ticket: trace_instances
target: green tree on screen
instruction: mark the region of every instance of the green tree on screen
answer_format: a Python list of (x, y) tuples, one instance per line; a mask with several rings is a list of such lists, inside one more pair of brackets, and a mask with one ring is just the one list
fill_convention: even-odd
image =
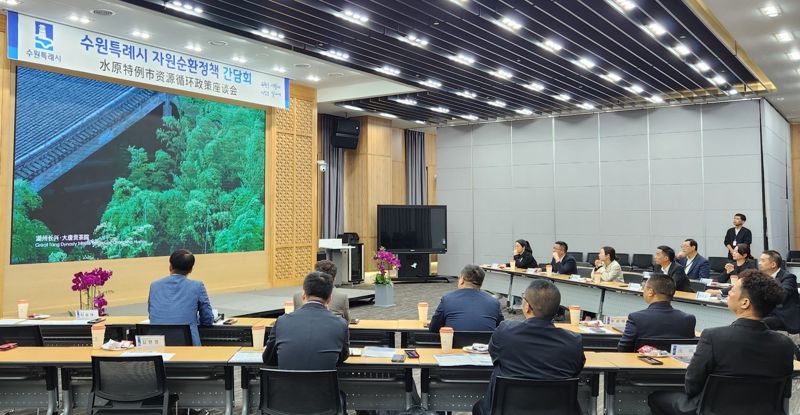
[(52, 232), (42, 221), (30, 218), (30, 213), (42, 206), (42, 198), (31, 189), (27, 181), (20, 179), (15, 179), (14, 184), (12, 226), (12, 254), (11, 263), (52, 262), (58, 262), (66, 258), (61, 248), (51, 247), (36, 247), (37, 236), (52, 236)]

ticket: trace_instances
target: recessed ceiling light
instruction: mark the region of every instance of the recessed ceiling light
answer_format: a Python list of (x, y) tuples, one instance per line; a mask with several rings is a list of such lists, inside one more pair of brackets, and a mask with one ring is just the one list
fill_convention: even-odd
[(641, 26), (643, 30), (644, 30), (652, 36), (657, 37), (661, 36), (667, 33), (667, 30), (660, 24), (656, 22), (652, 22), (644, 26)]
[(263, 37), (276, 41), (282, 41), (285, 37), (284, 33), (280, 33), (276, 30), (272, 29), (262, 28), (261, 30), (251, 32), (257, 35)]
[(688, 47), (681, 43), (677, 43), (674, 47), (669, 48), (670, 51), (677, 56), (681, 57), (684, 56), (691, 54), (691, 50)]
[(601, 78), (608, 81), (612, 83), (616, 83), (618, 82), (622, 79), (621, 76), (614, 72), (609, 72), (606, 74), (600, 75)]
[(500, 68), (500, 69), (490, 71), (489, 73), (494, 76), (503, 79), (511, 79), (514, 75), (508, 71), (504, 69)]
[(472, 57), (464, 54), (459, 53), (458, 55), (452, 55), (448, 56), (448, 60), (449, 59), (456, 62), (467, 65), (472, 65), (475, 61), (476, 60)]
[(79, 16), (75, 14), (73, 14), (69, 16), (69, 20), (74, 22), (78, 22), (84, 24), (88, 24), (91, 20), (84, 16)]
[(324, 50), (319, 52), (321, 55), (335, 59), (345, 61), (349, 59), (349, 55), (348, 53), (336, 50)]
[(386, 65), (382, 66), (384, 67), (378, 67), (374, 69), (376, 71), (384, 74), (393, 76), (397, 76), (400, 74), (400, 70)]
[(305, 79), (312, 82), (316, 82), (320, 81), (320, 78), (318, 76), (314, 75), (308, 75)]
[(203, 13), (203, 9), (199, 7), (194, 7), (194, 12), (198, 14), (202, 14)]
[(247, 61), (247, 59), (243, 57), (235, 56), (233, 56), (232, 60), (235, 62), (242, 63), (246, 63)]
[(334, 15), (344, 20), (349, 21), (353, 23), (362, 24), (362, 25), (368, 22), (369, 20), (368, 16), (364, 13), (347, 9), (343, 12), (335, 12)]
[(137, 30), (134, 30), (131, 34), (132, 34), (132, 36), (144, 39), (148, 39), (150, 38), (150, 34), (149, 33)]
[(286, 68), (283, 67), (278, 65), (274, 65), (272, 69), (273, 71), (281, 73), (285, 73), (287, 71)]
[(170, 9), (188, 14), (195, 15), (199, 15), (203, 13), (203, 9), (198, 6), (194, 6), (188, 2), (184, 2), (175, 0), (168, 3), (164, 6)]
[(646, 100), (651, 102), (654, 103), (663, 103), (664, 101), (665, 100), (661, 97), (657, 95), (654, 95), (650, 97), (645, 97)]
[(20, 2), (16, 0), (0, 0), (0, 3), (10, 6), (15, 6), (20, 4), (22, 2)]
[(623, 88), (627, 90), (630, 92), (632, 92), (638, 94), (642, 93), (645, 90), (639, 85), (635, 84), (628, 87)]
[(787, 31), (783, 31), (778, 33), (774, 34), (774, 36), (779, 42), (783, 43), (793, 41), (794, 37), (792, 33)]
[(438, 113), (449, 113), (450, 111), (448, 108), (440, 106), (435, 106), (437, 107), (430, 107), (430, 111), (431, 110)]
[(391, 118), (393, 119), (398, 118), (397, 116), (389, 113), (380, 112), (379, 115), (387, 118)]
[(460, 115), (460, 117), (466, 120), (473, 121), (479, 120), (478, 119), (478, 117), (474, 115), (468, 114), (466, 115)]
[(230, 44), (226, 41), (220, 40), (213, 40), (208, 42), (208, 44), (212, 46), (227, 46)]
[(552, 40), (547, 39), (543, 42), (538, 42), (537, 45), (550, 52), (555, 53), (559, 52), (562, 48), (562, 46), (558, 43)]
[(581, 58), (573, 61), (574, 64), (578, 66), (587, 70), (588, 70), (592, 69), (595, 65), (595, 63), (590, 60), (586, 58)]
[(591, 110), (595, 109), (595, 105), (592, 104), (587, 102), (586, 102), (576, 105), (580, 108), (587, 110)]
[(393, 99), (393, 101), (401, 104), (408, 105), (412, 106), (417, 104), (417, 101), (411, 98), (396, 98), (398, 99)]
[(458, 96), (460, 96), (466, 98), (473, 99), (477, 97), (477, 93), (476, 93), (466, 90), (462, 91), (461, 91), (454, 93)]
[(723, 76), (719, 75), (716, 76), (708, 79), (714, 84), (717, 85), (722, 85), (726, 83), (727, 82), (725, 78)]
[(689, 65), (698, 72), (707, 72), (711, 70), (711, 68), (708, 64), (703, 61), (699, 61), (693, 65)]
[(356, 106), (350, 105), (342, 105), (343, 108), (349, 109), (355, 111), (365, 111), (361, 108)]
[(421, 85), (433, 88), (439, 88), (442, 86), (441, 82), (431, 79), (429, 79), (425, 81), (418, 81)]
[(424, 47), (428, 44), (428, 40), (420, 37), (414, 34), (408, 34), (408, 35), (400, 37), (399, 40), (417, 47)]
[(636, 6), (635, 2), (631, 0), (607, 0), (610, 4), (618, 10), (623, 13), (633, 10)]
[(523, 26), (515, 20), (507, 17), (503, 17), (500, 22), (500, 25), (505, 28), (509, 30), (514, 31), (518, 30)]
[(740, 92), (734, 88), (732, 88), (724, 92), (728, 95), (736, 95)]
[(190, 43), (185, 46), (186, 50), (187, 49), (194, 52), (202, 52), (202, 48), (198, 45)]
[(525, 88), (538, 92), (542, 92), (545, 88), (546, 87), (542, 84), (538, 82), (532, 82), (524, 85)]
[(795, 61), (800, 60), (800, 51), (796, 50), (795, 50), (788, 52), (787, 55), (789, 59)]
[(529, 115), (534, 114), (532, 113), (534, 112), (527, 108), (522, 108), (514, 110), (516, 113), (522, 115)]
[(486, 103), (492, 106), (502, 108), (506, 106), (506, 103), (500, 100), (491, 100), (493, 101), (489, 101)]
[(426, 124), (426, 122), (421, 120), (415, 120), (414, 122), (417, 124), (422, 124), (422, 125)]
[(759, 9), (762, 14), (768, 17), (776, 17), (782, 14), (781, 8), (776, 5), (768, 5), (764, 7), (762, 7)]
[(563, 94), (560, 94), (552, 95), (552, 97), (558, 100), (563, 101), (565, 102), (570, 100), (572, 98), (567, 94), (561, 93)]

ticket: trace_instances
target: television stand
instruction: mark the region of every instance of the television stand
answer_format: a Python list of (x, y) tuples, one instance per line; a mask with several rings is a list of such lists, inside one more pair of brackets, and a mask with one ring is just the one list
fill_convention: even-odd
[(448, 278), (441, 276), (434, 276), (430, 275), (430, 253), (398, 253), (397, 255), (400, 260), (401, 266), (398, 272), (398, 278), (392, 281), (396, 283), (416, 283), (439, 282), (449, 282)]

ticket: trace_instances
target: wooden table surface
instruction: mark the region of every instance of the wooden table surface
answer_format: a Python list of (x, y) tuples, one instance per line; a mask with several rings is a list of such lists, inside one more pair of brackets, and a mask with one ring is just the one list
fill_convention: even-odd
[(0, 353), (0, 364), (14, 364), (36, 366), (41, 366), (51, 364), (87, 364), (91, 362), (91, 356), (119, 356), (126, 352), (142, 352), (175, 353), (173, 357), (164, 363), (191, 363), (226, 364), (241, 347), (235, 346), (209, 346), (203, 347), (184, 346), (180, 347), (169, 347), (158, 349), (140, 349), (134, 348), (123, 351), (107, 351), (100, 349), (93, 349), (89, 347), (20, 347)]

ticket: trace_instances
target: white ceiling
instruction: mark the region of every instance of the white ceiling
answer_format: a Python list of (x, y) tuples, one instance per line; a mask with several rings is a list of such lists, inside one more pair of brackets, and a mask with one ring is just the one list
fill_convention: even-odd
[[(336, 101), (340, 101), (413, 92), (420, 90), (376, 75), (358, 71), (339, 65), (249, 39), (211, 28), (172, 18), (166, 15), (116, 1), (104, 0), (19, 0), (21, 4), (7, 8), (22, 13), (138, 42), (187, 53), (186, 45), (192, 43), (200, 45), (202, 52), (190, 52), (206, 58), (292, 79), (296, 83), (317, 88), (319, 112), (344, 115), (344, 110), (331, 104)], [(138, 39), (131, 34), (135, 30), (147, 32), (151, 37), (146, 40)], [(90, 19), (89, 23), (83, 24), (70, 21), (71, 14)], [(112, 10), (114, 14), (110, 16), (100, 16), (91, 12), (96, 9)], [(421, 127), (412, 123), (394, 120), (398, 127)], [(272, 70), (277, 64), (288, 71), (282, 74)], [(305, 78), (310, 75), (318, 76), (321, 81), (311, 82)], [(234, 56), (246, 58), (246, 63), (232, 61)], [(208, 42), (226, 42), (228, 45), (216, 46)], [(366, 112), (351, 115), (366, 115)]]
[[(791, 61), (786, 54), (792, 50), (800, 52), (800, 0), (705, 0), (706, 5), (737, 41), (741, 47), (777, 87), (777, 91), (766, 97), (790, 122), (800, 122), (800, 61)], [(773, 18), (765, 16), (758, 9), (768, 5), (778, 5), (782, 11), (781, 15)], [(782, 31), (793, 32), (794, 38), (791, 42), (779, 43), (773, 35)]]

